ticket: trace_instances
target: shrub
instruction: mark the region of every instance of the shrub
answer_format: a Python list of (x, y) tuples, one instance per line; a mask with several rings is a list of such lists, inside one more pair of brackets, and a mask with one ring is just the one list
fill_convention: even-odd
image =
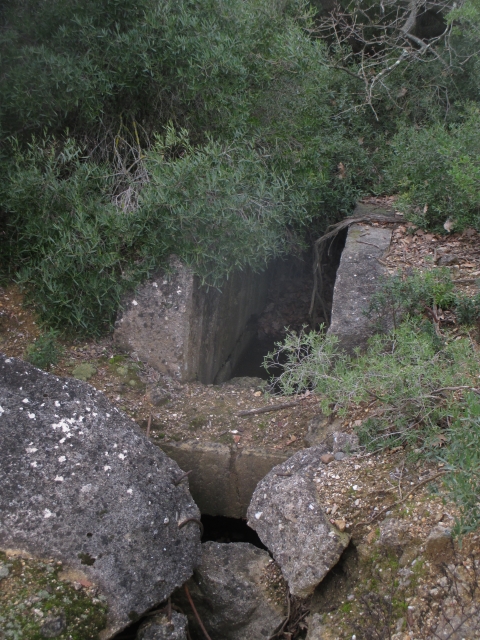
[(11, 167), (8, 184), (4, 188), (3, 204), (8, 213), (7, 238), (9, 245), (10, 267), (17, 281), (27, 289), (27, 299), (34, 302), (42, 320), (55, 330), (97, 334), (110, 327), (122, 293), (148, 272), (151, 262), (150, 257), (141, 255), (139, 247), (145, 244), (146, 231), (144, 222), (137, 216), (122, 215), (110, 202), (107, 189), (109, 182), (107, 168), (83, 160), (79, 148), (69, 140), (59, 149), (53, 144), (37, 145), (35, 140), (24, 153), (17, 149), (15, 166)]
[[(429, 321), (409, 319), (403, 322), (396, 330), (384, 335), (377, 335), (372, 338), (366, 352), (352, 357), (337, 352), (334, 338), (316, 333), (289, 334), (283, 344), (279, 344), (276, 354), (270, 354), (265, 365), (271, 366), (273, 362), (284, 370), (275, 380), (283, 393), (299, 392), (306, 389), (313, 389), (321, 399), (321, 408), (327, 415), (333, 410), (342, 416), (367, 403), (376, 402), (372, 417), (364, 420), (359, 430), (361, 441), (370, 451), (393, 446), (409, 446), (424, 456), (445, 460), (451, 473), (449, 484), (460, 503), (464, 521), (458, 525), (463, 530), (480, 522), (478, 509), (480, 469), (478, 463), (478, 452), (467, 453), (463, 448), (475, 444), (480, 436), (480, 399), (467, 391), (477, 386), (480, 356), (472, 347), (469, 339), (463, 338), (446, 344), (439, 340)], [(281, 352), (286, 356), (286, 362), (279, 366), (277, 355)]]
[(406, 313), (413, 316), (427, 312), (431, 315), (436, 308), (447, 309), (452, 308), (456, 303), (457, 297), (454, 291), (454, 285), (449, 268), (436, 268), (423, 271), (416, 271), (408, 276), (401, 272), (397, 274), (383, 278), (379, 285), (378, 289), (372, 298), (367, 314), (376, 320), (380, 328), (385, 321), (396, 327)]
[(403, 127), (393, 139), (391, 145), (393, 152), (387, 172), (392, 186), (400, 192), (399, 206), (407, 213), (407, 217), (422, 227), (440, 229), (447, 219), (454, 221), (454, 230), (460, 230), (467, 226), (480, 230), (480, 110), (473, 106), (468, 109), (459, 123), (451, 125), (437, 124), (420, 129), (416, 127)]

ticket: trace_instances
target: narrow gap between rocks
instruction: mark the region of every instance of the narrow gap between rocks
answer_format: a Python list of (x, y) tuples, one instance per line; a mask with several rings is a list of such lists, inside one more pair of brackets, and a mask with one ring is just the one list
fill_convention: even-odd
[(240, 542), (249, 543), (263, 550), (268, 550), (261, 541), (257, 533), (248, 526), (245, 519), (239, 519), (222, 516), (213, 516), (205, 514), (201, 516), (201, 520), (204, 527), (204, 532), (202, 538), (202, 542), (211, 541), (221, 543), (235, 543)]
[(267, 380), (277, 373), (273, 367), (267, 370), (263, 367), (264, 358), (275, 349), (275, 344), (284, 340), (287, 330), (298, 332), (304, 327), (308, 330), (318, 330), (321, 325), (329, 326), (336, 275), (346, 240), (348, 229), (344, 229), (332, 239), (324, 254), (322, 265), (321, 301), (317, 296), (312, 316), (309, 314), (314, 284), (313, 271), (313, 250), (307, 251), (300, 257), (292, 257), (278, 262), (273, 271), (270, 283), (267, 303), (261, 315), (255, 319), (256, 335), (234, 369), (232, 377), (255, 377)]

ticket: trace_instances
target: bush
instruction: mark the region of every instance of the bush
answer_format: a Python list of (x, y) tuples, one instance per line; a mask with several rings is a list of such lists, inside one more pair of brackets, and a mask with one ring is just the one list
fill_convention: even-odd
[(83, 160), (80, 151), (73, 142), (68, 141), (60, 149), (54, 145), (37, 145), (35, 140), (24, 153), (17, 149), (15, 166), (10, 168), (9, 182), (4, 187), (3, 204), (8, 213), (7, 238), (9, 246), (10, 267), (17, 282), (26, 288), (28, 300), (34, 302), (42, 320), (49, 326), (62, 332), (77, 331), (82, 333), (99, 334), (110, 327), (123, 292), (144, 277), (152, 263), (151, 257), (141, 255), (140, 248), (145, 246), (148, 237), (144, 222), (137, 216), (122, 215), (110, 202), (107, 190), (109, 184), (107, 168)]
[[(328, 69), (325, 43), (310, 38), (305, 28), (312, 24), (305, 0), (260, 0), (141, 1), (133, 5), (125, 0), (26, 2), (7, 1), (0, 16), (3, 26), (0, 45), (2, 59), (0, 125), (3, 136), (0, 152), (0, 222), (2, 267), (26, 287), (44, 322), (55, 328), (96, 335), (110, 329), (123, 293), (137, 284), (172, 253), (182, 256), (207, 283), (219, 285), (233, 268), (263, 269), (270, 259), (301, 248), (310, 229), (319, 234), (333, 219), (348, 212), (374, 174), (365, 140), (372, 138), (371, 122), (350, 106), (350, 88)], [(332, 117), (339, 108), (345, 115)]]
[(379, 328), (389, 324), (396, 328), (403, 317), (407, 314), (411, 316), (421, 315), (426, 313), (432, 314), (435, 308), (448, 309), (453, 307), (457, 301), (457, 297), (454, 291), (454, 284), (449, 268), (433, 268), (423, 271), (417, 271), (410, 275), (400, 273), (383, 278), (379, 283), (378, 289), (372, 298), (367, 314), (376, 321)]
[(407, 217), (423, 228), (441, 229), (447, 219), (453, 220), (455, 231), (469, 226), (480, 231), (480, 111), (477, 107), (469, 107), (460, 123), (452, 125), (438, 124), (420, 129), (416, 127), (402, 128), (393, 139), (391, 145), (393, 153), (387, 171), (391, 186), (400, 192), (399, 206), (407, 213)]
[[(322, 411), (326, 414), (336, 411), (341, 417), (367, 403), (376, 402), (372, 417), (365, 420), (359, 430), (361, 441), (370, 451), (386, 447), (409, 446), (419, 454), (446, 461), (451, 472), (448, 482), (459, 501), (463, 519), (462, 530), (479, 523), (478, 494), (480, 471), (477, 452), (468, 453), (462, 448), (476, 442), (480, 436), (480, 400), (468, 390), (477, 387), (480, 356), (472, 347), (469, 339), (463, 338), (446, 344), (439, 340), (430, 322), (409, 319), (400, 324), (396, 331), (372, 337), (366, 352), (352, 357), (336, 352), (336, 338), (315, 333), (289, 334), (283, 344), (279, 344), (276, 354), (270, 354), (265, 365), (283, 366), (283, 371), (275, 380), (282, 392), (287, 394), (312, 389), (320, 396)], [(286, 357), (286, 364), (278, 365), (278, 353)]]
[(280, 175), (270, 168), (264, 153), (244, 141), (228, 146), (211, 141), (202, 147), (192, 148), (184, 131), (178, 136), (171, 126), (143, 159), (143, 184), (130, 184), (136, 203), (132, 210), (123, 210), (112, 203), (114, 184), (107, 168), (83, 157), (77, 145), (69, 139), (62, 145), (54, 142), (32, 143), (26, 152), (16, 149), (16, 163), (9, 171), (9, 180), (4, 186), (3, 204), (8, 213), (7, 234), (10, 269), (17, 282), (26, 289), (28, 299), (34, 302), (43, 322), (59, 331), (99, 335), (111, 327), (124, 292), (137, 284), (175, 252), (194, 268), (208, 284), (220, 285), (233, 269), (264, 269), (270, 259), (288, 252), (301, 244), (300, 230), (307, 219), (302, 194), (293, 189), (286, 176)]

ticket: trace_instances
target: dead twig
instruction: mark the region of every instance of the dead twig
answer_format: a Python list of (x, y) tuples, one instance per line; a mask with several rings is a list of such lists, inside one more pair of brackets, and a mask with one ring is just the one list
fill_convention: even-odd
[(236, 415), (239, 417), (241, 417), (266, 413), (271, 412), (278, 411), (283, 409), (297, 406), (302, 401), (295, 401), (277, 405), (265, 406), (260, 408), (241, 411)]
[(284, 630), (290, 619), (291, 613), (291, 607), (290, 596), (287, 592), (286, 600), (287, 598), (287, 614), (285, 619), (278, 630), (272, 635), (270, 636), (268, 640), (275, 640)]
[(188, 470), (190, 471), (185, 472), (175, 480), (173, 481), (173, 485), (178, 486), (183, 479), (187, 477), (191, 472), (192, 474), (192, 470)]
[(466, 385), (462, 386), (450, 387), (445, 387), (437, 389), (432, 391), (431, 394), (435, 394), (444, 392), (445, 391), (453, 391), (464, 390), (464, 389), (472, 391), (478, 394), (480, 391), (478, 388), (473, 387)]
[(147, 426), (146, 437), (149, 438), (150, 434), (151, 425), (152, 421), (152, 414), (150, 414), (149, 417)]
[(191, 595), (187, 586), (185, 583), (184, 587), (185, 593), (186, 595), (193, 612), (206, 639), (207, 640), (212, 640), (205, 628), (203, 623), (197, 611), (192, 599)]
[(201, 535), (202, 537), (204, 533), (204, 528), (202, 523), (199, 519), (192, 517), (186, 519), (180, 523), (178, 523), (178, 529), (179, 529), (183, 528), (186, 524), (190, 522), (194, 522), (199, 526)]

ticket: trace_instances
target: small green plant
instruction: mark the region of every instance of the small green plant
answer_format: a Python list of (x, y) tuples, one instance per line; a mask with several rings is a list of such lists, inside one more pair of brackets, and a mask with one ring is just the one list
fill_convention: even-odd
[(52, 329), (50, 329), (38, 337), (36, 341), (27, 346), (26, 355), (26, 360), (38, 368), (50, 371), (51, 367), (57, 364), (63, 353), (63, 348), (58, 342), (58, 332)]
[(460, 324), (471, 325), (478, 321), (480, 317), (480, 294), (471, 297), (464, 295), (457, 296), (455, 303), (455, 310), (457, 319)]

